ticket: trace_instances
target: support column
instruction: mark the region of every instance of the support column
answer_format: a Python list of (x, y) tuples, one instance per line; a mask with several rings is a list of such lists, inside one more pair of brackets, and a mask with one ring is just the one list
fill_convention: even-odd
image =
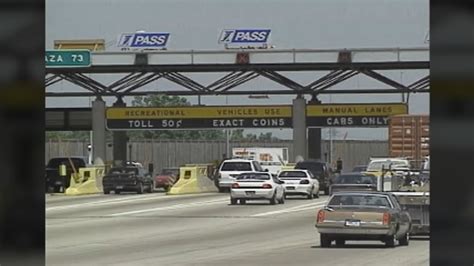
[(293, 100), (292, 112), (293, 130), (293, 137), (294, 157), (295, 162), (297, 158), (302, 157), (307, 160), (307, 139), (306, 116), (306, 101), (302, 95), (298, 95), (296, 99)]
[(105, 115), (106, 109), (106, 105), (102, 98), (99, 95), (92, 103), (92, 135), (93, 133), (92, 140), (92, 159), (94, 163), (98, 163), (98, 159), (102, 160), (102, 162), (105, 162), (107, 158), (106, 157), (106, 120)]
[[(308, 128), (308, 158), (313, 159), (322, 159), (322, 129), (320, 128)], [(321, 104), (321, 102), (317, 97), (316, 95), (313, 95), (312, 99), (308, 102), (308, 105), (317, 105)]]
[[(114, 131), (113, 134), (113, 158), (114, 164), (120, 164), (123, 162), (127, 161), (127, 145), (128, 137), (126, 131)], [(113, 107), (126, 107), (125, 103), (121, 97), (119, 97), (115, 103), (114, 102)]]

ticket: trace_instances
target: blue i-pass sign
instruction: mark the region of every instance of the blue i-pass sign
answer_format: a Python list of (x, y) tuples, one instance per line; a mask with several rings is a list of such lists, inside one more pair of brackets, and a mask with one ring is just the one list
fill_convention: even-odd
[(226, 29), (223, 30), (219, 39), (219, 43), (230, 44), (267, 44), (271, 31), (270, 29)]
[(170, 33), (162, 33), (140, 32), (135, 33), (125, 33), (120, 36), (118, 42), (117, 46), (123, 48), (165, 48), (169, 37)]

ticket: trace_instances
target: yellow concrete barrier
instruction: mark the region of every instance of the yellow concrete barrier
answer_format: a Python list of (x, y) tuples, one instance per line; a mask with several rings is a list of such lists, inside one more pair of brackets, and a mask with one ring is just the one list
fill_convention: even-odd
[(167, 193), (169, 195), (186, 194), (199, 193), (216, 192), (218, 191), (212, 180), (208, 177), (211, 175), (210, 171), (212, 167), (207, 164), (188, 164), (180, 168), (180, 176), (179, 180), (175, 183)]
[(64, 195), (81, 195), (102, 193), (103, 189), (102, 188), (102, 178), (105, 173), (105, 167), (101, 166), (95, 166), (97, 167), (80, 168), (79, 173), (71, 175), (71, 179), (70, 186), (66, 190)]

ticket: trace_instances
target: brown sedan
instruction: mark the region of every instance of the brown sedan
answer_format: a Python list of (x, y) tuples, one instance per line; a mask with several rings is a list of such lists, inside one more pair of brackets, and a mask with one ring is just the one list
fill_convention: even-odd
[(330, 247), (333, 240), (339, 246), (343, 246), (346, 240), (376, 240), (384, 242), (387, 247), (394, 247), (397, 240), (400, 245), (409, 245), (409, 234), (411, 226), (411, 218), (408, 212), (402, 209), (397, 199), (392, 193), (384, 192), (339, 192), (332, 195), (325, 207), (318, 212), (317, 216), (316, 227), (320, 235), (321, 247)]

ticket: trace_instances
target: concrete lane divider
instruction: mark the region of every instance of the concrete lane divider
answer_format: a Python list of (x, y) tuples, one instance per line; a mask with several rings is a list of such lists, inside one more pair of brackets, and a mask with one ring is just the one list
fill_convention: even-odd
[(94, 166), (96, 167), (81, 168), (77, 174), (72, 174), (71, 179), (70, 186), (66, 189), (65, 194), (70, 196), (77, 195), (81, 195), (102, 193), (102, 178), (105, 173), (105, 166)]
[(180, 167), (180, 178), (171, 188), (167, 193), (169, 195), (199, 193), (218, 192), (217, 188), (211, 178), (212, 174), (212, 165), (208, 164), (188, 164)]

